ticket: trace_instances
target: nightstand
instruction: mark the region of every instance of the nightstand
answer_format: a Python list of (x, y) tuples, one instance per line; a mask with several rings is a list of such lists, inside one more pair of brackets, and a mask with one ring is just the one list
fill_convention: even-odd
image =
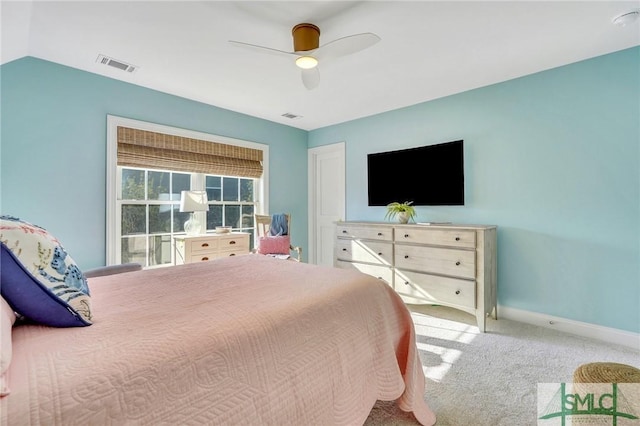
[(175, 242), (174, 246), (175, 262), (176, 265), (212, 260), (216, 258), (231, 256), (241, 255), (250, 253), (250, 234), (245, 232), (234, 232), (222, 234), (209, 234), (193, 236), (179, 236), (174, 238)]

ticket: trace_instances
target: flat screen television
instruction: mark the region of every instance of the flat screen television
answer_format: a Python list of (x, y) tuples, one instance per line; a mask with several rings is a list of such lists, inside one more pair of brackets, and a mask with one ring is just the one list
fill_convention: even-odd
[(385, 152), (368, 154), (367, 162), (368, 168), (368, 206), (385, 206), (392, 202), (399, 202), (412, 201), (414, 205), (464, 205), (464, 167), (463, 140), (407, 149)]

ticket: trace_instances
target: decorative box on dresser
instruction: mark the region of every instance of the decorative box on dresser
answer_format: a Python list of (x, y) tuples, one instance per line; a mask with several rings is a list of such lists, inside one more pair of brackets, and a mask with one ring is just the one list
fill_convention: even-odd
[(497, 319), (497, 227), (488, 225), (424, 224), (400, 224), (369, 222), (338, 222), (335, 249), (335, 266), (343, 268), (354, 268), (381, 279), (391, 286), (407, 304), (436, 304), (456, 308), (476, 316), (479, 329), (485, 331), (485, 318), (490, 315)]
[(181, 236), (175, 237), (175, 261), (176, 265), (210, 260), (221, 257), (249, 254), (250, 250), (250, 234), (243, 232), (231, 232), (233, 233), (199, 235), (195, 236)]

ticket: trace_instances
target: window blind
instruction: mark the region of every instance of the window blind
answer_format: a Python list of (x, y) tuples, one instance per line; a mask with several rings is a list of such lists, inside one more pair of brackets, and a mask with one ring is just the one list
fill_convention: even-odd
[(262, 162), (264, 154), (261, 150), (208, 141), (130, 128), (117, 126), (117, 163), (121, 166), (158, 169), (219, 175), (236, 176), (250, 178), (259, 178), (263, 172)]

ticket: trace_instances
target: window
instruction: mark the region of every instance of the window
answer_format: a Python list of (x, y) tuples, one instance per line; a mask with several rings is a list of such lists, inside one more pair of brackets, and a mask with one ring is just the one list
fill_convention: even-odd
[(254, 215), (256, 211), (255, 192), (255, 183), (253, 179), (234, 177), (228, 177), (207, 175), (205, 181), (205, 188), (209, 202), (209, 210), (206, 214), (206, 225), (207, 231), (213, 231), (218, 226), (232, 226), (234, 230), (252, 233), (250, 239), (253, 249), (254, 223)]
[(206, 232), (213, 232), (217, 226), (232, 226), (233, 230), (252, 233), (249, 241), (253, 241), (255, 204), (254, 193), (255, 184), (254, 179), (208, 175), (204, 176), (198, 174), (119, 167), (120, 193), (117, 201), (120, 218), (120, 263), (136, 262), (148, 267), (173, 264), (173, 236), (184, 235), (184, 222), (189, 218), (190, 212), (179, 212), (181, 190), (200, 189), (197, 182), (204, 180), (209, 202), (209, 210), (206, 214)]
[[(191, 213), (179, 211), (180, 195), (182, 190), (206, 190), (209, 202), (209, 211), (199, 213), (201, 222), (206, 223), (206, 232), (215, 232), (216, 226), (231, 226), (233, 230), (251, 233), (250, 242), (254, 243), (254, 213), (268, 211), (264, 189), (268, 179), (268, 147), (264, 145), (178, 129), (116, 117), (108, 116), (107, 212), (107, 265), (131, 262), (141, 263), (145, 268), (174, 264), (173, 236), (184, 235), (184, 223)], [(216, 143), (262, 150), (264, 166), (262, 176), (258, 178), (238, 176), (229, 176), (179, 170), (163, 170), (156, 167), (139, 167), (117, 164), (118, 127), (123, 126), (151, 132), (156, 132), (204, 141), (213, 139)]]
[(190, 213), (179, 213), (180, 190), (189, 190), (191, 178), (189, 174), (164, 171), (137, 169), (118, 167), (120, 180), (120, 195), (117, 200), (120, 225), (120, 263), (136, 262), (146, 267), (173, 263), (172, 254), (172, 236), (184, 231), (183, 224), (187, 219)]

